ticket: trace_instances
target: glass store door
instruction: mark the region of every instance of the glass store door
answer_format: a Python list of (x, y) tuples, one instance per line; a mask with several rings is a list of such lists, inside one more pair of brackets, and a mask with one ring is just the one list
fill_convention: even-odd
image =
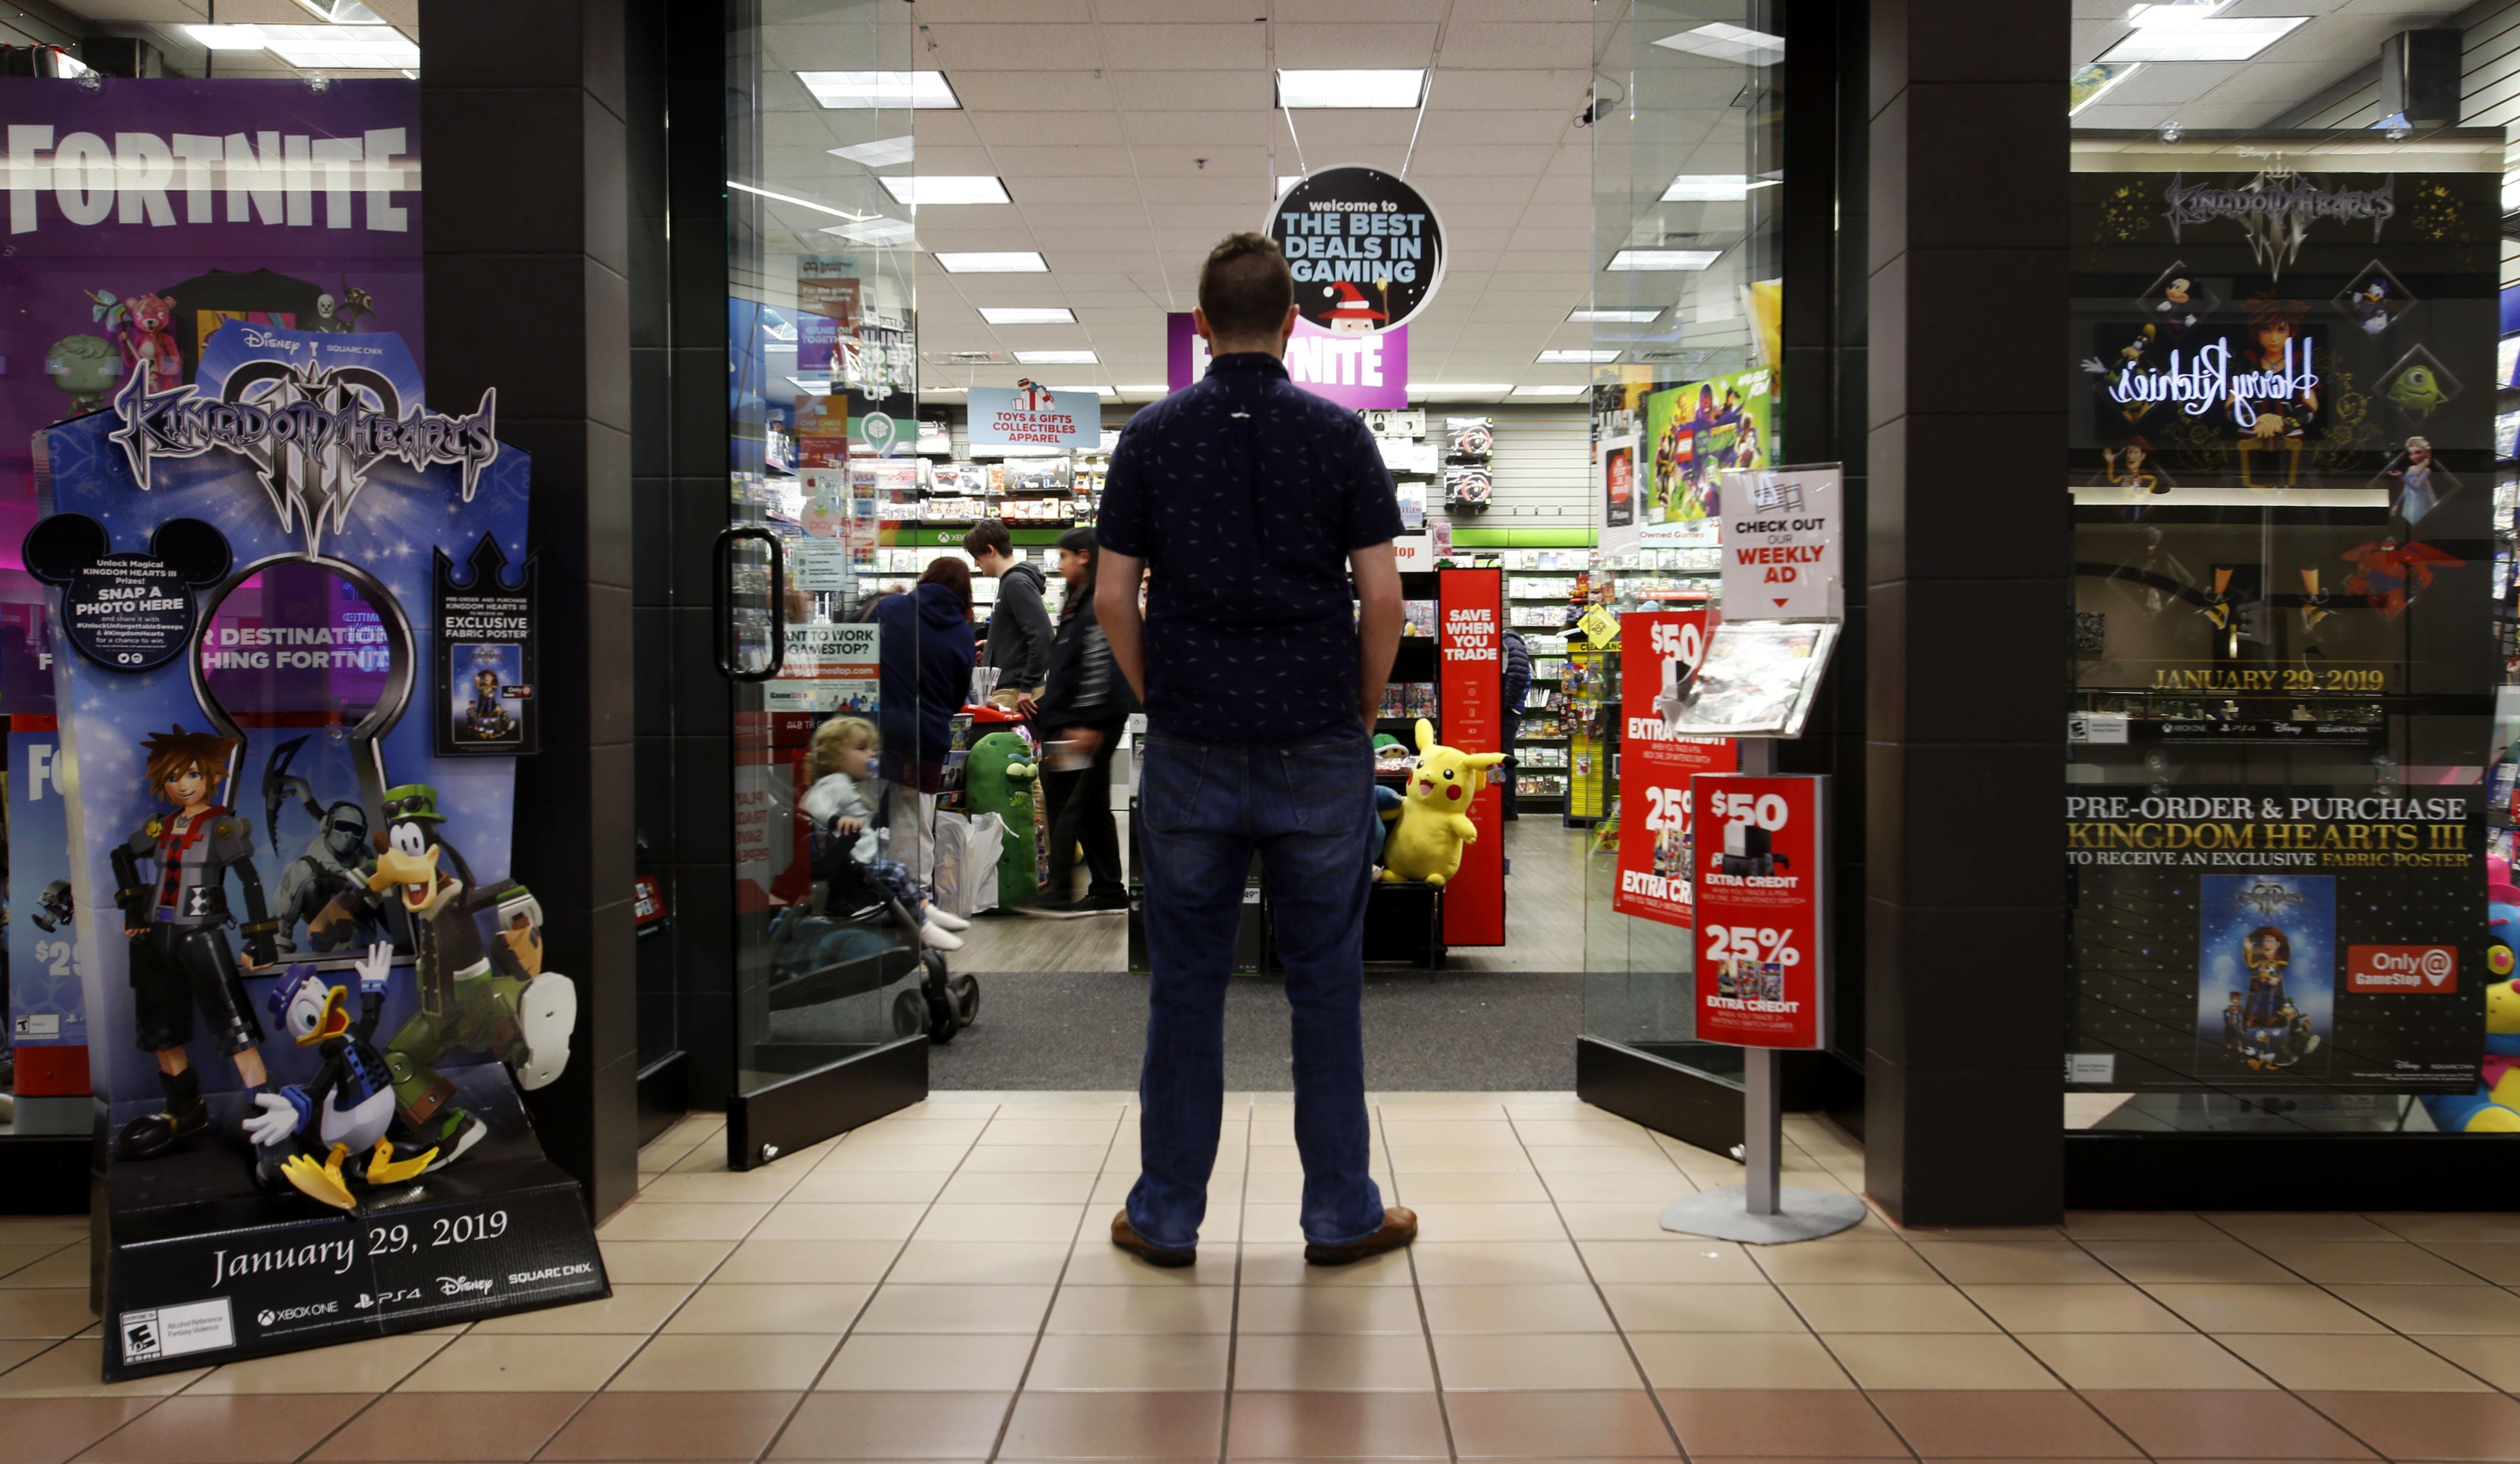
[[(727, 146), (730, 485), (727, 524), (716, 545), (716, 662), (731, 687), (735, 1089), (728, 1100), (730, 1166), (747, 1170), (924, 1097), (931, 994), (945, 974), (863, 872), (859, 840), (816, 829), (810, 791), (825, 775), (853, 768), (847, 787), (873, 813), (888, 806), (871, 771), (840, 758), (878, 725), (883, 662), (916, 687), (916, 643), (886, 645), (873, 618), (878, 526), (921, 491), (920, 460), (907, 455), (916, 416), (911, 116), (922, 101), (909, 8), (891, 0), (740, 0), (730, 7)], [(832, 729), (818, 755), (815, 732), (838, 717), (865, 725)]]

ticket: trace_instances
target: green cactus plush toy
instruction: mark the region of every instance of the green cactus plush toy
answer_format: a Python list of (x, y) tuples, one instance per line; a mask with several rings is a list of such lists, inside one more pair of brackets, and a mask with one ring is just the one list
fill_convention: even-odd
[(969, 815), (998, 814), (1005, 823), (1005, 835), (998, 866), (999, 902), (1004, 906), (1035, 898), (1039, 882), (1035, 851), (1034, 786), (1037, 771), (1034, 750), (1026, 738), (1015, 732), (1002, 732), (987, 734), (972, 744), (965, 769), (965, 804)]

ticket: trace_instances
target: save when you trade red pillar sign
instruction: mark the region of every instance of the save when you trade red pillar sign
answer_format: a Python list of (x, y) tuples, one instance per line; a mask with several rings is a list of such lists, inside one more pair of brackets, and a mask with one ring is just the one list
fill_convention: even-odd
[(1699, 775), (1690, 783), (1691, 818), (1695, 831), (1696, 1036), (1703, 1041), (1769, 1048), (1818, 1048), (1826, 1040), (1824, 897), (1828, 853), (1825, 821), (1828, 778), (1806, 776)]

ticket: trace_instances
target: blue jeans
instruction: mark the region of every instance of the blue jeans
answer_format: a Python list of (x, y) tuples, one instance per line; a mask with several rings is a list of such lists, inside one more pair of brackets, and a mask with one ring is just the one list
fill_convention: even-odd
[(1132, 1226), (1150, 1245), (1183, 1250), (1196, 1243), (1220, 1135), (1224, 1083), (1224, 1008), (1249, 864), (1256, 849), (1267, 872), (1291, 1019), (1296, 1139), (1306, 1176), (1300, 1220), (1313, 1244), (1348, 1244), (1372, 1234), (1383, 1222), (1383, 1201), (1369, 1175), (1370, 1131), (1364, 1093), (1362, 1023), (1362, 925), (1369, 886), (1368, 840), (1374, 821), (1372, 751), (1364, 732), (1347, 730), (1283, 744), (1208, 744), (1155, 734), (1146, 738), (1137, 828), (1146, 891), (1144, 924), (1152, 970), (1147, 1054), (1142, 1072), (1141, 1175), (1126, 1203)]

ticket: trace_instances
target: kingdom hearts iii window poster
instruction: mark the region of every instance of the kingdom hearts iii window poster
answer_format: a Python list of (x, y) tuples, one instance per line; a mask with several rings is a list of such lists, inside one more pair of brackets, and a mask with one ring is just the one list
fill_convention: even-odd
[(2249, 1074), (2280, 1072), (2299, 1079), (2325, 1075), (2333, 1031), (2336, 877), (2210, 874), (2200, 876), (2197, 1017), (2199, 1035), (2198, 1072), (2228, 1081)]

